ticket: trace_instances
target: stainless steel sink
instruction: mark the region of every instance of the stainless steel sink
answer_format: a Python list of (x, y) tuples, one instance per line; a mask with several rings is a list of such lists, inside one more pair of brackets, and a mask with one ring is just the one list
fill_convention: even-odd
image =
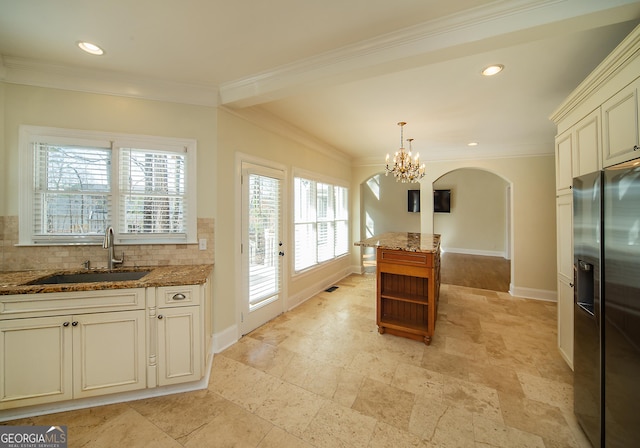
[(42, 278), (26, 283), (28, 285), (68, 284), (79, 283), (113, 282), (122, 281), (138, 280), (150, 273), (150, 271), (120, 271), (114, 272), (111, 271), (107, 272), (91, 272), (71, 274), (58, 274)]

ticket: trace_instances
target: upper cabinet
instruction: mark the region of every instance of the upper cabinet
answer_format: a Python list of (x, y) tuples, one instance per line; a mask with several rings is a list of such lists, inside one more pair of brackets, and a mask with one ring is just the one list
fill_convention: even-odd
[(573, 177), (579, 176), (597, 171), (602, 168), (601, 157), (601, 116), (600, 109), (598, 108), (579, 121), (573, 128), (575, 142), (573, 156)]
[(572, 175), (573, 139), (573, 133), (571, 129), (561, 134), (556, 137), (555, 149), (556, 171), (556, 186), (557, 194), (561, 195), (570, 191), (572, 187)]
[(640, 86), (640, 78), (621, 90), (602, 105), (604, 142), (603, 147), (603, 165), (606, 167), (627, 161), (640, 156), (639, 136), (640, 132), (640, 118), (638, 112), (639, 107), (638, 96), (638, 90)]
[(601, 134), (601, 112), (599, 108), (590, 113), (568, 129), (556, 137), (556, 182), (557, 196), (571, 191), (573, 178), (600, 170), (602, 166), (601, 159), (602, 155)]
[(566, 187), (568, 147), (571, 146), (571, 176), (575, 177), (633, 159), (640, 157), (640, 37), (640, 25), (630, 33), (611, 53), (567, 98), (550, 117), (556, 123), (558, 132), (556, 143), (557, 170), (564, 170), (557, 173), (557, 182), (558, 192)]

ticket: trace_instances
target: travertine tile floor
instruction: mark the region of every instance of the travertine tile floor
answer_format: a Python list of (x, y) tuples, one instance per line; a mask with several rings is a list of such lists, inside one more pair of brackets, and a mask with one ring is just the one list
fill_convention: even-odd
[(210, 384), (207, 390), (27, 419), (8, 424), (67, 424), (71, 447), (350, 447), (477, 447), (588, 447), (572, 413), (572, 374), (556, 349), (556, 304), (515, 298), (503, 293), (443, 284), (434, 339), (431, 345), (389, 335), (378, 335), (375, 323), (375, 274), (352, 275), (338, 284), (339, 288), (331, 293), (324, 292), (241, 339), (238, 343), (214, 357)]

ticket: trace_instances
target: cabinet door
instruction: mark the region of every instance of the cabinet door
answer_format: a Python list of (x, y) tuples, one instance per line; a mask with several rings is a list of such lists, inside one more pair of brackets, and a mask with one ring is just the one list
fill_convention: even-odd
[(601, 147), (600, 112), (599, 108), (585, 117), (574, 126), (575, 145), (573, 156), (573, 177), (595, 172), (599, 170), (601, 166), (600, 159), (602, 155)]
[(567, 363), (573, 368), (573, 284), (573, 200), (572, 193), (567, 193), (557, 197), (557, 239), (558, 301), (557, 309), (558, 317), (558, 346), (561, 354)]
[(557, 307), (558, 317), (558, 346), (561, 355), (573, 370), (574, 323), (573, 288), (573, 282), (567, 282), (562, 276), (558, 276), (558, 303)]
[(556, 137), (556, 187), (558, 195), (571, 190), (573, 178), (572, 173), (572, 156), (573, 138), (571, 130), (569, 130)]
[(158, 385), (166, 385), (200, 380), (202, 376), (203, 357), (202, 348), (202, 337), (201, 312), (199, 306), (184, 306), (186, 307), (166, 308), (160, 309), (157, 319), (158, 323), (158, 368), (159, 374)]
[(556, 215), (557, 221), (557, 268), (558, 274), (562, 276), (568, 282), (573, 282), (573, 198), (571, 193), (559, 195), (556, 201), (557, 207), (557, 211)]
[(79, 398), (146, 388), (145, 310), (116, 312), (91, 314), (74, 316), (73, 327), (74, 375), (74, 398)]
[(619, 92), (602, 105), (603, 122), (603, 166), (606, 167), (627, 161), (640, 156), (639, 140), (640, 124), (640, 119), (638, 115), (638, 89), (640, 85), (640, 79)]
[(71, 316), (60, 316), (48, 318), (18, 319), (0, 322), (0, 345), (2, 349), (0, 356), (0, 409), (4, 409), (72, 399), (72, 351)]

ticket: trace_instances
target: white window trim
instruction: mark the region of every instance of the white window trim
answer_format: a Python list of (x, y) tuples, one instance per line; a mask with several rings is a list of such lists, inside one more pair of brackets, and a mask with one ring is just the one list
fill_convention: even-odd
[[(186, 181), (187, 194), (186, 198), (188, 210), (185, 236), (165, 234), (161, 235), (120, 235), (119, 230), (119, 219), (114, 219), (112, 225), (115, 235), (115, 243), (120, 245), (161, 244), (197, 244), (197, 144), (195, 139), (189, 139), (70, 129), (24, 125), (19, 128), (19, 246), (73, 245), (93, 245), (102, 243), (102, 238), (67, 238), (53, 237), (49, 240), (41, 237), (35, 243), (32, 232), (33, 226), (33, 175), (34, 165), (32, 143), (45, 137), (53, 138), (58, 143), (85, 144), (110, 148), (131, 147), (142, 149), (175, 151), (179, 148), (187, 156)], [(112, 174), (114, 211), (116, 210), (118, 198), (118, 164), (115, 158), (112, 167)]]
[[(330, 184), (334, 186), (342, 187), (347, 189), (348, 199), (347, 204), (348, 216), (347, 220), (349, 229), (351, 228), (351, 213), (350, 209), (351, 197), (351, 193), (349, 183), (343, 180), (298, 168), (293, 168), (290, 188), (291, 194), (290, 200), (295, 208), (295, 178), (302, 178), (316, 182)], [(292, 257), (292, 277), (302, 276), (306, 275), (315, 270), (329, 264), (334, 263), (343, 258), (348, 256), (350, 252), (348, 250), (346, 253), (336, 256), (331, 259), (317, 263), (297, 271), (295, 269), (295, 259)], [(291, 246), (295, 251), (295, 211), (292, 207), (291, 212), (291, 228), (290, 241), (292, 242)], [(348, 231), (350, 241), (351, 239), (351, 232)]]

